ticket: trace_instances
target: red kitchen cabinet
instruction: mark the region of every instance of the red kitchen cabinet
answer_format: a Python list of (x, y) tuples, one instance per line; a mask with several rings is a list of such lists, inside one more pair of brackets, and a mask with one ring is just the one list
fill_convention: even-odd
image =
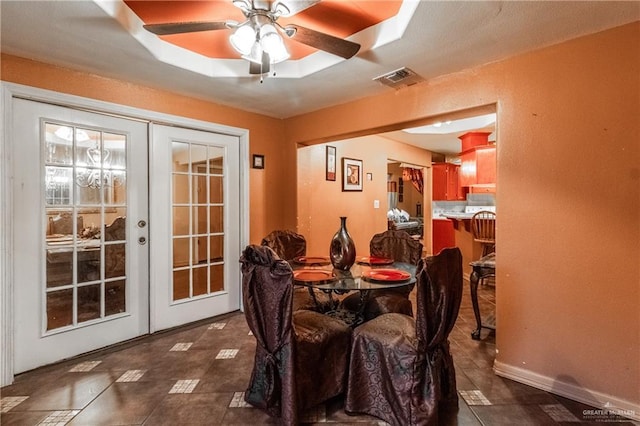
[(450, 247), (455, 247), (455, 233), (453, 223), (453, 221), (448, 219), (433, 219), (432, 224), (433, 255), (438, 254), (443, 248)]
[(461, 198), (461, 195), (459, 191), (460, 187), (458, 182), (459, 170), (459, 165), (448, 163), (436, 163), (432, 165), (432, 200), (438, 201), (445, 200), (457, 200)]
[(496, 184), (496, 150), (495, 146), (482, 146), (480, 147), (475, 147), (461, 154), (461, 164), (459, 178), (459, 182), (462, 187), (480, 184)]

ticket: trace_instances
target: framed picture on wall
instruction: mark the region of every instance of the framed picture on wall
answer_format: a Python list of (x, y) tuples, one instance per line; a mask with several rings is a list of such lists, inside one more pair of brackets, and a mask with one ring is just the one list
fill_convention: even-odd
[(348, 158), (342, 157), (342, 191), (362, 191), (363, 175), (363, 164), (362, 160)]
[(264, 169), (265, 162), (264, 155), (254, 154), (253, 157), (253, 162), (252, 167), (256, 169)]
[(326, 180), (331, 181), (336, 181), (336, 147), (332, 146), (326, 146)]

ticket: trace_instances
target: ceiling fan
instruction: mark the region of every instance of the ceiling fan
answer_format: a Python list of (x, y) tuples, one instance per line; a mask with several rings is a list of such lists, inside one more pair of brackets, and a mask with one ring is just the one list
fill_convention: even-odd
[(243, 23), (231, 20), (218, 21), (178, 22), (171, 23), (149, 24), (142, 26), (147, 30), (157, 35), (167, 35), (183, 33), (229, 29), (235, 31), (230, 37), (231, 44), (244, 58), (250, 62), (250, 74), (264, 74), (270, 72), (271, 65), (289, 59), (289, 54), (284, 44), (283, 37), (347, 59), (353, 57), (360, 48), (359, 44), (324, 33), (294, 24), (283, 26), (276, 21), (281, 17), (290, 17), (318, 3), (321, 0), (279, 0), (273, 1), (251, 0), (232, 0), (233, 5), (239, 8), (245, 17)]

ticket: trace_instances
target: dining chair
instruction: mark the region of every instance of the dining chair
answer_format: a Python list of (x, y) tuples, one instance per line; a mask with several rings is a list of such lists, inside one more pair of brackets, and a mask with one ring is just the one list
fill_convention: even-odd
[[(370, 241), (370, 256), (389, 258), (395, 261), (417, 265), (422, 255), (423, 245), (404, 230), (388, 230), (374, 235)], [(365, 320), (369, 320), (382, 314), (392, 312), (401, 313), (411, 316), (413, 315), (412, 303), (409, 299), (409, 295), (413, 289), (412, 285), (391, 289), (370, 291), (366, 298), (366, 304), (363, 311)], [(355, 293), (346, 297), (342, 303), (343, 308), (356, 311), (362, 299), (359, 294)]]
[(298, 413), (345, 392), (352, 331), (346, 324), (327, 315), (308, 310), (293, 311), (293, 273), (290, 265), (267, 246), (248, 245), (241, 255), (243, 300), (246, 320), (256, 340), (256, 350), (250, 382), (245, 393), (245, 401), (279, 419), (283, 425), (298, 425)]
[(345, 409), (346, 413), (365, 413), (381, 419), (392, 425), (438, 425), (438, 408), (456, 409), (458, 402), (454, 364), (449, 349), (448, 337), (453, 328), (458, 314), (462, 296), (462, 256), (459, 248), (445, 248), (437, 255), (421, 259), (418, 265), (416, 319), (397, 313), (384, 314), (355, 328), (353, 335)]
[[(306, 239), (303, 235), (290, 230), (274, 230), (262, 239), (261, 246), (267, 246), (274, 250), (280, 258), (290, 262), (298, 257), (306, 255)], [(329, 295), (319, 290), (295, 286), (294, 295), (294, 310), (299, 310), (303, 309), (312, 310), (323, 311), (331, 309), (332, 303)]]
[(289, 230), (274, 230), (262, 239), (261, 245), (270, 247), (277, 253), (279, 257), (287, 261), (291, 261), (297, 257), (306, 255), (306, 240), (304, 236), (293, 231)]

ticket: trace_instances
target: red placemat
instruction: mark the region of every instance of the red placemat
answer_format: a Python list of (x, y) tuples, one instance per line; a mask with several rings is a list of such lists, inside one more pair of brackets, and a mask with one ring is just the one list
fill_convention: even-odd
[(310, 265), (323, 266), (330, 264), (330, 261), (328, 257), (320, 256), (300, 256), (293, 259), (294, 262), (298, 264)]
[(366, 257), (362, 257), (357, 260), (357, 264), (370, 265), (374, 266), (379, 265), (390, 265), (394, 263), (394, 260), (389, 258), (380, 257), (372, 256), (368, 256)]
[(363, 278), (368, 281), (391, 282), (400, 282), (405, 281), (410, 279), (411, 275), (410, 273), (397, 269), (372, 269), (363, 273)]
[(316, 269), (301, 269), (293, 272), (294, 280), (299, 282), (316, 283), (324, 283), (334, 281), (336, 278), (333, 273), (334, 272), (324, 270)]

